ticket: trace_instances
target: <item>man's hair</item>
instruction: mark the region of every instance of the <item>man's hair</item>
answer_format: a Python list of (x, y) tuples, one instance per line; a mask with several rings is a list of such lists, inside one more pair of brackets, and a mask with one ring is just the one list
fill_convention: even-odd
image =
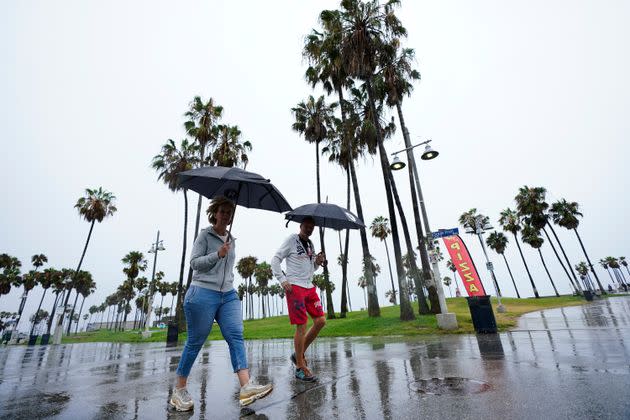
[(212, 199), (212, 200), (206, 212), (207, 213), (209, 222), (214, 225), (217, 221), (214, 215), (221, 207), (226, 206), (230, 208), (233, 214), (235, 208), (235, 204), (227, 198), (223, 196), (219, 196)]
[(310, 216), (305, 216), (301, 222), (301, 224), (303, 223), (310, 222), (314, 224), (315, 224), (315, 222), (314, 218)]

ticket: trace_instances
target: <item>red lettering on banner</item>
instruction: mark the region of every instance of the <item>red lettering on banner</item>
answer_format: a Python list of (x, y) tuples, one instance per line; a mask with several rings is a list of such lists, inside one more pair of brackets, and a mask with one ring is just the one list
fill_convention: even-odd
[(459, 235), (453, 235), (455, 236), (445, 237), (443, 239), (452, 261), (454, 264), (460, 276), (464, 280), (465, 287), (469, 296), (482, 296), (486, 294), (482, 283), (466, 247), (463, 241)]

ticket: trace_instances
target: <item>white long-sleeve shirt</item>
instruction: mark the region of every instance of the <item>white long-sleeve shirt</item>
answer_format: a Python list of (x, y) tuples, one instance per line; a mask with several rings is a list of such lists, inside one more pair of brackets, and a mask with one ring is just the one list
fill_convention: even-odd
[[(315, 262), (316, 256), (312, 241), (309, 240), (311, 248), (311, 257), (300, 241), (298, 234), (292, 234), (285, 240), (272, 259), (271, 264), (273, 275), (280, 283), (287, 281), (291, 284), (307, 288), (315, 287), (312, 282), (314, 273), (318, 266)], [(281, 264), (286, 258), (286, 274), (283, 272)]]

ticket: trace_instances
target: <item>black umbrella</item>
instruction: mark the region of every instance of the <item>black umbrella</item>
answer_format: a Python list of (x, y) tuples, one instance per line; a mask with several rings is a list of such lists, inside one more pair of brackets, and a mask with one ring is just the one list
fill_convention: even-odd
[(182, 172), (178, 175), (178, 183), (180, 187), (192, 190), (210, 199), (219, 196), (224, 196), (241, 206), (278, 212), (291, 211), (291, 207), (285, 198), (269, 180), (256, 173), (249, 172), (239, 168), (233, 167), (212, 166), (193, 169), (188, 171)]
[(284, 217), (289, 221), (301, 222), (307, 217), (313, 218), (317, 226), (335, 229), (335, 230), (352, 229), (359, 229), (365, 227), (363, 221), (351, 212), (341, 207), (334, 204), (324, 203), (314, 203), (301, 206), (287, 213)]

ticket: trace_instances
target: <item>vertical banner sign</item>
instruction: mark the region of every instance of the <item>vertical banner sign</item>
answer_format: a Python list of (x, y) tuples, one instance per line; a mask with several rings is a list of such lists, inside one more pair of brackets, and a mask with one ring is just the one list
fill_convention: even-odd
[(443, 240), (448, 250), (450, 257), (463, 281), (464, 285), (469, 296), (484, 296), (486, 294), (478, 274), (466, 247), (459, 235), (443, 237)]

